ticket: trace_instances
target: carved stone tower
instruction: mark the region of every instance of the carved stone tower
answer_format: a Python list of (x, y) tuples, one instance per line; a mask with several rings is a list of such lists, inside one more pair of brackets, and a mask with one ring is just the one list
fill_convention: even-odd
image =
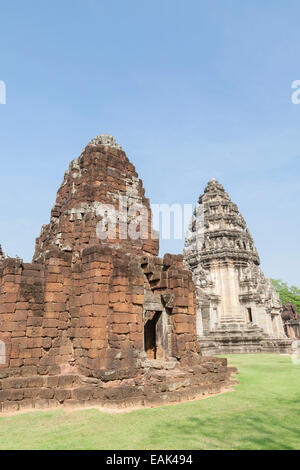
[(221, 184), (213, 178), (208, 184), (195, 209), (189, 232), (186, 238), (184, 257), (186, 267), (192, 271), (196, 287), (197, 307), (197, 332), (203, 352), (211, 353), (254, 352), (278, 350), (282, 351), (289, 347), (289, 343), (286, 338), (281, 317), (281, 304), (278, 296), (270, 281), (265, 278), (259, 266), (260, 260), (252, 237), (242, 216), (239, 212), (237, 205), (233, 203)]

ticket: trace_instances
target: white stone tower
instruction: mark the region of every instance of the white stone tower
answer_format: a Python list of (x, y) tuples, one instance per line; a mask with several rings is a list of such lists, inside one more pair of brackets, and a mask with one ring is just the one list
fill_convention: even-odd
[(195, 209), (189, 232), (186, 238), (184, 254), (185, 266), (192, 271), (196, 288), (198, 337), (204, 354), (238, 352), (283, 351), (288, 349), (290, 343), (285, 336), (281, 315), (281, 304), (278, 296), (269, 279), (266, 279), (259, 266), (260, 260), (251, 235), (241, 214), (220, 183), (213, 178), (208, 184)]

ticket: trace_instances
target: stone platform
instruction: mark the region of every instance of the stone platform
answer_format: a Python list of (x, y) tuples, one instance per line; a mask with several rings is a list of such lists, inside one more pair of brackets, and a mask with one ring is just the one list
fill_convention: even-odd
[(235, 368), (228, 368), (226, 359), (203, 357), (201, 364), (187, 368), (183, 367), (177, 362), (145, 361), (144, 366), (138, 369), (124, 371), (109, 370), (95, 372), (92, 377), (76, 374), (58, 374), (50, 375), (51, 369), (45, 370), (43, 375), (39, 375), (37, 368), (33, 367), (0, 370), (0, 411), (7, 413), (31, 409), (39, 409), (61, 407), (74, 407), (97, 406), (113, 408), (118, 408), (142, 406), (156, 406), (190, 400), (212, 395), (231, 390), (236, 381), (230, 378), (232, 373), (237, 373)]
[(273, 338), (266, 334), (263, 329), (252, 323), (245, 324), (229, 323), (224, 323), (212, 330), (204, 337), (200, 337), (198, 338), (202, 354), (206, 356), (222, 354), (243, 353), (291, 353), (291, 340), (283, 338), (284, 339)]

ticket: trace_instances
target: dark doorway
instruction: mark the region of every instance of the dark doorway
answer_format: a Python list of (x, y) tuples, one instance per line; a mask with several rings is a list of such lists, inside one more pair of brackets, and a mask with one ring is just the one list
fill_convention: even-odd
[(252, 312), (251, 308), (247, 308), (248, 316), (248, 322), (252, 322), (253, 320), (252, 316)]
[(161, 312), (150, 312), (146, 312), (144, 327), (144, 339), (145, 351), (149, 359), (156, 359), (158, 351), (157, 330), (157, 326), (159, 319), (161, 315)]

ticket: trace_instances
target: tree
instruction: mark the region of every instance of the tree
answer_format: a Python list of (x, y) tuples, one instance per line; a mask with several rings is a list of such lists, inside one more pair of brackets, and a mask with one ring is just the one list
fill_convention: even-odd
[(279, 295), (280, 299), (283, 304), (288, 302), (294, 304), (297, 310), (298, 314), (299, 316), (300, 314), (300, 289), (295, 286), (291, 286), (289, 287), (286, 283), (279, 279), (275, 280), (276, 279), (271, 279), (272, 282), (275, 288)]

